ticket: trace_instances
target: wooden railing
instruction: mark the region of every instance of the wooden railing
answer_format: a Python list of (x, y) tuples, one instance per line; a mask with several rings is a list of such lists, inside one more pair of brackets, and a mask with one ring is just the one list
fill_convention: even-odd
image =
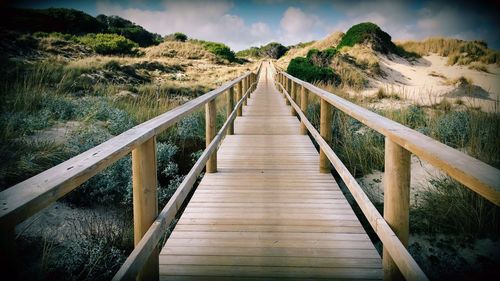
[[(131, 152), (132, 156), (134, 231), (134, 250), (112, 280), (133, 280), (137, 278), (145, 280), (158, 280), (158, 243), (177, 214), (194, 185), (198, 176), (206, 166), (206, 173), (217, 172), (217, 149), (225, 134), (233, 134), (233, 126), (236, 116), (241, 116), (243, 104), (255, 88), (262, 64), (254, 72), (248, 72), (216, 89), (146, 122), (139, 125), (95, 147), (56, 166), (9, 188), (0, 193), (0, 224), (1, 252), (2, 258), (8, 259), (9, 251), (15, 251), (8, 239), (13, 239), (14, 229), (16, 225), (54, 202), (118, 160)], [(158, 214), (156, 151), (156, 136), (173, 125), (182, 118), (199, 109), (205, 105), (206, 131), (206, 148), (162, 211)], [(221, 129), (216, 134), (216, 98), (227, 91), (227, 119)], [(234, 106), (234, 97), (235, 87), (237, 91), (236, 98), (237, 102)]]
[[(352, 103), (335, 95), (294, 77), (283, 71), (273, 69), (276, 75), (276, 82), (280, 91), (291, 105), (293, 109), (292, 113), (297, 114), (301, 121), (301, 132), (305, 134), (310, 133), (320, 147), (320, 161), (319, 168), (321, 172), (330, 172), (330, 163), (332, 164), (350, 191), (360, 208), (384, 246), (383, 257), (384, 280), (393, 280), (429, 280), (407, 250), (409, 234), (410, 157), (412, 153), (444, 171), (450, 176), (498, 206), (500, 202), (500, 170), (495, 168), (409, 128)], [(383, 218), (363, 191), (355, 179), (331, 148), (328, 143), (331, 137), (332, 107), (336, 108), (385, 136), (384, 209)], [(305, 116), (309, 94), (313, 94), (320, 98), (320, 132), (318, 132)], [(300, 107), (297, 103), (300, 98)]]

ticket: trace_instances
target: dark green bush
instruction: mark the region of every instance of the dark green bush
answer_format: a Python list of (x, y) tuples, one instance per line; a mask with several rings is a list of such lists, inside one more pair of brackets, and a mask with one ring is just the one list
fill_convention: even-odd
[(0, 26), (2, 26), (9, 30), (13, 30), (25, 32), (34, 32), (38, 31), (47, 32), (58, 32), (79, 35), (87, 33), (96, 33), (102, 30), (101, 24), (93, 17), (81, 11), (63, 8), (33, 9), (15, 9), (2, 7), (0, 10), (0, 17), (3, 19), (0, 22)]
[(333, 48), (329, 48), (323, 51), (319, 51), (318, 49), (312, 49), (308, 52), (306, 57), (310, 63), (311, 62), (314, 65), (320, 67), (328, 67), (330, 64), (331, 60), (333, 57), (337, 52), (337, 50)]
[(335, 83), (337, 86), (340, 82), (340, 79), (338, 75), (334, 73), (330, 67), (320, 67), (316, 66), (310, 62), (307, 58), (302, 57), (298, 57), (291, 60), (287, 68), (287, 72), (291, 75), (308, 82), (314, 82), (318, 81), (331, 82)]
[(168, 34), (170, 35), (165, 36), (164, 40), (167, 41), (174, 41), (185, 42), (188, 38), (186, 34), (179, 32), (175, 32), (177, 33)]
[(403, 48), (397, 47), (391, 40), (391, 36), (387, 33), (380, 29), (380, 27), (373, 23), (369, 22), (365, 22), (353, 26), (347, 31), (336, 48), (339, 50), (343, 47), (347, 46), (351, 47), (357, 44), (370, 43), (372, 48), (376, 51), (386, 54), (388, 53), (392, 53), (407, 57), (419, 57), (414, 53), (410, 53), (406, 52)]
[(135, 54), (138, 46), (137, 44), (121, 35), (111, 34), (104, 34), (101, 33), (97, 34), (88, 34), (77, 39), (82, 43), (90, 47), (97, 53), (106, 55), (111, 54)]
[(159, 44), (162, 40), (159, 34), (152, 33), (146, 30), (142, 27), (128, 20), (122, 18), (118, 16), (111, 16), (99, 15), (95, 18), (103, 25), (102, 33), (110, 33), (120, 35), (137, 43), (140, 47), (145, 47)]

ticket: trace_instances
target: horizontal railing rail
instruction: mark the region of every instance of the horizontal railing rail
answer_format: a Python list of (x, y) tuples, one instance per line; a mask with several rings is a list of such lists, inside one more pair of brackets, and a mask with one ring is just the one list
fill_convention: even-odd
[[(261, 62), (255, 73), (250, 71), (218, 88), (154, 118), (138, 125), (123, 133), (58, 165), (0, 192), (0, 232), (2, 239), (12, 235), (14, 226), (56, 201), (123, 157), (132, 152), (134, 221), (134, 237), (136, 248), (115, 277), (116, 280), (133, 279), (140, 273), (145, 279), (157, 275), (158, 267), (157, 257), (155, 262), (151, 263), (155, 248), (161, 236), (161, 231), (165, 230), (176, 215), (205, 165), (208, 172), (216, 170), (216, 151), (225, 133), (233, 134), (234, 119), (242, 114), (242, 106), (256, 86), (262, 66)], [(184, 117), (198, 110), (204, 106), (206, 111), (206, 125), (207, 147), (158, 217), (157, 215), (156, 168), (156, 136), (161, 133)], [(227, 119), (220, 131), (215, 135), (215, 120), (216, 114), (215, 99), (225, 92), (228, 92), (227, 107)], [(234, 93), (237, 85), (237, 102), (233, 107)], [(3, 247), (8, 247), (7, 243), (1, 243)], [(150, 263), (149, 268), (145, 263)]]
[[(389, 119), (361, 107), (279, 70), (273, 69), (278, 87), (292, 107), (293, 111), (301, 120), (301, 133), (309, 132), (320, 148), (320, 171), (325, 171), (326, 161), (332, 164), (346, 185), (377, 235), (381, 240), (384, 246), (383, 262), (385, 279), (390, 280), (399, 279), (402, 274), (406, 280), (429, 280), (406, 249), (409, 235), (409, 195), (410, 173), (410, 152), (443, 170), (450, 176), (498, 206), (500, 202), (500, 171), (476, 159)], [(377, 210), (363, 191), (357, 182), (329, 145), (327, 139), (331, 138), (331, 106), (343, 112), (385, 136), (386, 138), (384, 189), (384, 218)], [(320, 126), (321, 133), (317, 131), (304, 114), (307, 107), (309, 93), (316, 95), (321, 99)], [(300, 106), (295, 102), (300, 99)], [(298, 92), (300, 88), (300, 98)]]
[(284, 72), (280, 72), (284, 76), (303, 87), (328, 103), (374, 130), (387, 137), (394, 142), (433, 165), (444, 171), (453, 178), (496, 205), (500, 207), (500, 170), (493, 167), (460, 151), (450, 147), (423, 134), (382, 116), (317, 87), (292, 76)]

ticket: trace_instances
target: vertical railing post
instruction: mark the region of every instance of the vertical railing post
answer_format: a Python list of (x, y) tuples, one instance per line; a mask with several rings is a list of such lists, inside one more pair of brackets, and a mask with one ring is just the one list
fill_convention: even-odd
[[(291, 78), (290, 80), (287, 76), (285, 79), (286, 79), (286, 91), (287, 91), (290, 96), (291, 94)], [(290, 103), (288, 99), (286, 98), (285, 97), (286, 103), (286, 105), (290, 105)]]
[[(205, 112), (206, 134), (206, 147), (208, 147), (215, 136), (216, 132), (216, 103), (215, 99), (214, 99), (205, 104)], [(217, 149), (211, 155), (206, 164), (206, 173), (213, 173), (217, 172)]]
[[(301, 102), (300, 104), (301, 110), (304, 114), (305, 115), (307, 111), (308, 103), (308, 91), (302, 84), (301, 86), (301, 96), (300, 100)], [(303, 121), (304, 120), (302, 120), (300, 128), (300, 133), (304, 135), (306, 135), (308, 131)]]
[[(246, 77), (242, 79), (242, 98), (243, 96), (246, 92), (248, 88), (248, 84), (247, 77)], [(244, 99), (243, 104), (244, 105), (246, 106), (247, 105), (247, 101), (248, 100)]]
[[(332, 132), (331, 124), (332, 120), (332, 106), (325, 100), (321, 98), (320, 111), (320, 135), (328, 144), (331, 140)], [(320, 147), (320, 173), (330, 173), (330, 162), (323, 150)]]
[[(238, 83), (237, 94), (237, 102), (239, 102), (241, 100), (242, 96), (243, 88), (242, 84), (242, 80), (241, 79)], [(242, 106), (240, 106), (237, 110), (237, 116), (242, 116)]]
[[(384, 218), (405, 247), (408, 247), (409, 231), (409, 214), (410, 192), (410, 167), (410, 152), (386, 137), (385, 140), (385, 157), (384, 180)], [(399, 280), (405, 280), (404, 278), (386, 249), (384, 247), (383, 254), (383, 258), (384, 280), (388, 280), (392, 281)]]
[[(132, 164), (133, 186), (133, 203), (134, 225), (134, 245), (137, 245), (143, 236), (156, 218), (158, 213), (157, 180), (156, 138), (153, 137), (132, 150)], [(159, 254), (158, 249), (156, 246), (151, 255), (138, 276), (138, 280), (159, 280)]]
[[(226, 117), (229, 118), (234, 108), (234, 86), (231, 86), (227, 92), (226, 114)], [(234, 121), (233, 121), (229, 123), (227, 131), (227, 135), (232, 135), (234, 132)]]
[[(291, 81), (291, 89), (290, 96), (292, 100), (296, 102), (295, 94), (297, 86), (297, 85), (298, 84), (293, 81)], [(294, 116), (296, 116), (297, 113), (294, 107), (292, 105), (291, 108), (291, 114)]]

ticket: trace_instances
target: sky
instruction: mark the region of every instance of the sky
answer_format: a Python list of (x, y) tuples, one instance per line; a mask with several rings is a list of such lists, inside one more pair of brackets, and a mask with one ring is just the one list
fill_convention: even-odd
[(458, 1), (430, 0), (426, 1), (394, 0), (333, 0), (329, 1), (319, 0), (246, 0), (181, 1), (165, 0), (161, 1), (139, 0), (118, 1), (114, 0), (80, 1), (20, 1), (14, 2), (15, 6), (35, 8), (62, 7), (78, 9), (94, 16), (101, 14), (120, 16), (138, 24), (150, 31), (164, 35), (176, 32), (182, 32), (192, 38), (223, 42), (236, 51), (253, 46), (259, 46), (274, 41), (287, 45), (321, 39), (335, 31), (345, 31), (354, 24), (369, 21), (377, 24), (396, 40), (419, 40), (434, 36), (443, 36), (469, 40), (474, 39), (486, 41), (490, 47), (500, 50), (500, 21), (497, 13), (500, 9), (499, 0), (487, 1)]

